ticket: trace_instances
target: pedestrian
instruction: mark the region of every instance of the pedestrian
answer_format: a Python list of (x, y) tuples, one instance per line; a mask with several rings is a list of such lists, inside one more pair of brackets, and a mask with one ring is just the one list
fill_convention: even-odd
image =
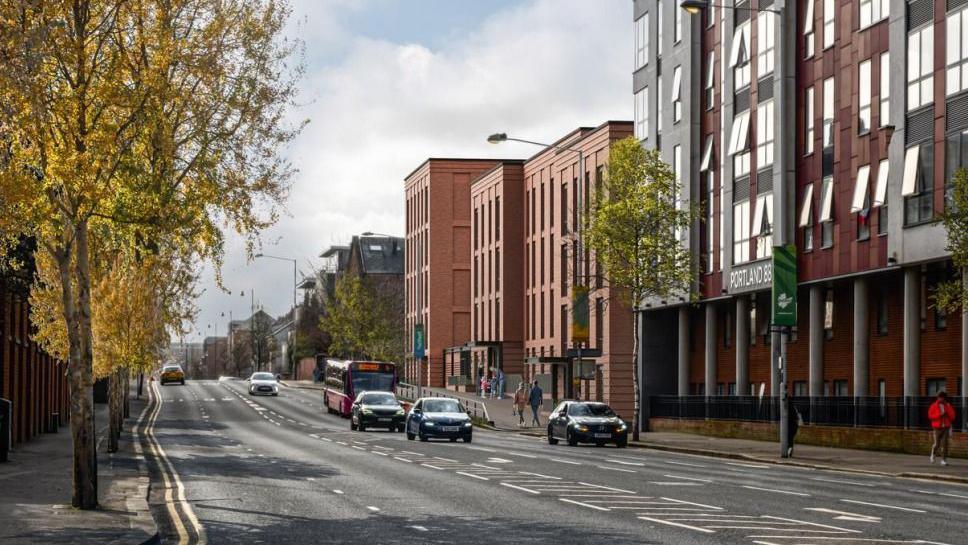
[(529, 400), (533, 415), (532, 420), (532, 424), (537, 427), (541, 426), (539, 415), (539, 409), (543, 404), (543, 392), (539, 385), (537, 380), (535, 380), (529, 394)]
[(528, 403), (529, 395), (525, 382), (520, 382), (517, 390), (514, 395), (514, 408), (519, 418), (518, 427), (524, 427), (525, 423), (525, 408)]
[(481, 380), (481, 397), (487, 399), (487, 393), (489, 388), (489, 384), (488, 379), (486, 375), (482, 375)]
[(946, 461), (952, 425), (955, 420), (956, 412), (952, 404), (948, 402), (946, 392), (942, 390), (938, 392), (936, 400), (931, 404), (928, 410), (928, 416), (931, 422), (933, 433), (933, 442), (930, 455), (930, 462), (933, 463), (937, 454), (941, 457), (940, 465), (944, 466), (948, 465)]
[(788, 404), (788, 436), (789, 444), (787, 453), (787, 457), (792, 458), (794, 449), (794, 441), (802, 421), (801, 415), (797, 408), (791, 403)]
[(502, 369), (498, 369), (497, 374), (497, 399), (503, 399), (503, 395), (505, 386), (505, 376)]

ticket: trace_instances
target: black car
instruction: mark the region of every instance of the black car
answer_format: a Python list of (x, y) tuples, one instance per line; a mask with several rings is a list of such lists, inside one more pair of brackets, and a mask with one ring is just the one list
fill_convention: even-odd
[(351, 430), (365, 431), (367, 427), (385, 428), (402, 432), (405, 424), (405, 411), (392, 392), (371, 391), (360, 393), (356, 398), (351, 408), (350, 419)]
[(473, 426), (469, 415), (457, 400), (446, 398), (421, 398), (415, 403), (407, 417), (406, 426), (407, 439), (412, 440), (417, 436), (422, 441), (426, 441), (430, 438), (446, 438), (453, 442), (460, 438), (467, 443), (471, 443)]
[(598, 402), (562, 401), (549, 416), (548, 431), (548, 444), (555, 445), (561, 439), (565, 440), (573, 447), (579, 443), (593, 443), (599, 446), (609, 443), (613, 443), (620, 448), (626, 447), (628, 439), (628, 426), (608, 405)]

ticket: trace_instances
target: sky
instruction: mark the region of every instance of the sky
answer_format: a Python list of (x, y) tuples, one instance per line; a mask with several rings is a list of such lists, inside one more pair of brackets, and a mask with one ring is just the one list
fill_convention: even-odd
[[(277, 224), (262, 233), (262, 253), (297, 260), (300, 279), (325, 265), (319, 254), (333, 244), (347, 244), (352, 236), (367, 231), (403, 236), (404, 221), (403, 178), (429, 157), (473, 157), (528, 158), (540, 149), (518, 143), (488, 144), (485, 137), (498, 131), (529, 140), (553, 142), (577, 126), (596, 126), (607, 120), (632, 120), (632, 1), (623, 0), (290, 0), (294, 11), (287, 35), (304, 41), (306, 70), (292, 119), (309, 119), (309, 124), (284, 153), (296, 169), (285, 210)], [(241, 237), (229, 235), (222, 272), (224, 289), (217, 286), (210, 266), (203, 266), (196, 304), (200, 310), (186, 341), (226, 332), (229, 316), (239, 320), (249, 316), (251, 301), (275, 317), (287, 313), (292, 305), (292, 262), (271, 259), (247, 260)]]

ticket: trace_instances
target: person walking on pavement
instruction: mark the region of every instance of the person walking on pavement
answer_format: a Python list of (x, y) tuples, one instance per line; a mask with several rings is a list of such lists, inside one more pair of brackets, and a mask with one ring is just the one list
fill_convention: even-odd
[(533, 415), (532, 420), (532, 424), (537, 427), (541, 426), (539, 415), (539, 409), (543, 404), (543, 392), (539, 385), (537, 380), (535, 380), (529, 394), (529, 400)]
[(505, 376), (502, 369), (498, 369), (496, 377), (497, 391), (497, 399), (503, 399), (503, 395), (505, 386)]
[(516, 412), (519, 418), (518, 427), (525, 427), (525, 409), (529, 399), (529, 393), (525, 383), (521, 382), (514, 395), (513, 402)]
[(787, 453), (787, 457), (792, 458), (793, 454), (796, 434), (797, 435), (802, 418), (800, 413), (796, 407), (791, 403), (788, 402), (788, 432), (789, 444)]
[(930, 463), (934, 462), (936, 455), (939, 455), (941, 459), (940, 464), (943, 466), (947, 465), (947, 457), (952, 425), (955, 420), (955, 410), (952, 404), (948, 402), (947, 395), (945, 391), (938, 392), (936, 400), (930, 406), (928, 410), (928, 414), (933, 430), (933, 442), (930, 455)]

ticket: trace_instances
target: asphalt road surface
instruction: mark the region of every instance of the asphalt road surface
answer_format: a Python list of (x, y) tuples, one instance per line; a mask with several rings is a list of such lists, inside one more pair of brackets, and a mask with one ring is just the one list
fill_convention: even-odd
[(189, 381), (187, 385), (159, 387), (162, 403), (146, 423), (144, 444), (152, 473), (152, 508), (167, 543), (379, 544), (450, 543), (475, 544), (706, 544), (711, 543), (867, 545), (915, 543), (968, 544), (968, 487), (933, 482), (752, 463), (632, 448), (550, 446), (542, 439), (475, 429), (473, 444), (407, 441), (404, 434), (381, 431), (350, 432), (348, 420), (326, 414), (319, 391), (283, 388), (279, 397), (249, 397), (243, 381)]

